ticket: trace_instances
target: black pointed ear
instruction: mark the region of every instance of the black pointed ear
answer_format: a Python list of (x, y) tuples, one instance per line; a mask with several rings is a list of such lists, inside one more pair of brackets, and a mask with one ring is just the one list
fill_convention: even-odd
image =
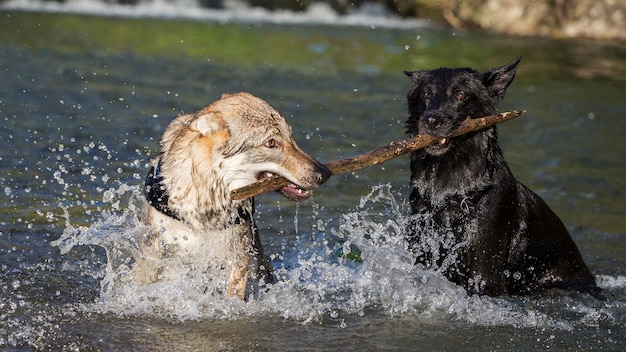
[(491, 69), (483, 74), (483, 82), (492, 95), (497, 97), (498, 101), (502, 100), (508, 87), (514, 79), (517, 67), (522, 57), (519, 57), (505, 65)]
[(405, 75), (406, 75), (411, 78), (414, 78), (416, 75), (416, 71), (403, 71)]

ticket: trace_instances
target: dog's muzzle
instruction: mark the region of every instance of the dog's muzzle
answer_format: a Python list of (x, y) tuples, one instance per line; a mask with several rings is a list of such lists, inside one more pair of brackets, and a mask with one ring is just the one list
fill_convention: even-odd
[[(296, 202), (305, 200), (311, 197), (312, 193), (311, 190), (320, 185), (329, 179), (332, 173), (326, 166), (316, 161), (315, 162), (314, 170), (311, 175), (310, 180), (307, 180), (306, 185), (301, 185), (294, 182), (277, 190), (282, 195), (286, 198)], [(274, 176), (274, 174), (270, 172), (263, 172), (259, 174), (258, 179), (261, 179)], [(288, 179), (285, 175), (280, 175)]]

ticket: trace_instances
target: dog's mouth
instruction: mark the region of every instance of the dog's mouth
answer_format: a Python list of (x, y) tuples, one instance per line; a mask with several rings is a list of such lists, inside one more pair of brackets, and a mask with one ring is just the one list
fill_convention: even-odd
[(439, 141), (427, 147), (426, 150), (429, 154), (436, 156), (442, 155), (449, 149), (451, 144), (450, 142), (450, 138), (441, 138)]
[[(311, 197), (312, 193), (311, 191), (301, 187), (292, 183), (279, 189), (276, 191), (288, 199), (297, 202), (305, 200)], [(257, 178), (262, 179), (275, 176), (276, 174), (269, 172), (265, 171), (260, 173)]]

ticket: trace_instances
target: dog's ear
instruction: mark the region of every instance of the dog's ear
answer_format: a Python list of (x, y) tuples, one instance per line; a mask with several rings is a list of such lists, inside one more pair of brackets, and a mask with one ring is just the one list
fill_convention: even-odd
[(482, 80), (486, 88), (491, 92), (493, 96), (497, 97), (499, 102), (502, 100), (508, 87), (514, 79), (517, 67), (522, 57), (519, 57), (507, 64), (499, 67), (494, 68), (484, 73)]
[(404, 74), (413, 79), (416, 79), (417, 75), (417, 71), (403, 71)]
[(217, 112), (201, 112), (197, 115), (193, 119), (189, 124), (189, 129), (199, 132), (204, 135), (208, 136), (217, 132), (221, 132), (228, 131), (228, 126), (221, 113)]

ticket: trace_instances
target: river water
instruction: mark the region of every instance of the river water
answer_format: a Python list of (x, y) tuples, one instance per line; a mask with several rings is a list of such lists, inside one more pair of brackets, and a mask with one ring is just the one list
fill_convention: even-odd
[[(284, 14), (237, 17), (237, 11), (217, 16), (125, 15), (115, 6), (106, 17), (94, 13), (68, 14), (41, 7), (46, 12), (22, 12), (7, 4), (0, 14), (0, 184), (0, 347), (9, 350), (201, 350), (205, 351), (358, 350), (624, 350), (626, 346), (626, 143), (623, 137), (626, 126), (626, 45), (620, 43), (548, 40), (452, 31), (424, 22), (349, 20), (327, 16), (288, 22)], [(402, 229), (408, 210), (409, 157), (400, 157), (382, 165), (329, 179), (310, 200), (297, 205), (271, 193), (257, 196), (257, 223), (280, 280), (249, 303), (205, 295), (190, 289), (185, 281), (145, 288), (118, 284), (128, 268), (125, 259), (134, 249), (131, 237), (141, 230), (141, 183), (165, 126), (176, 114), (194, 112), (228, 92), (247, 91), (268, 101), (288, 120), (302, 149), (324, 162), (362, 153), (404, 137), (405, 97), (410, 81), (401, 71), (444, 66), (470, 66), (484, 70), (508, 62), (519, 55), (523, 60), (500, 110), (527, 109), (527, 114), (499, 126), (500, 143), (515, 176), (542, 196), (566, 223), (584, 258), (609, 299), (605, 302), (574, 293), (551, 292), (540, 296), (494, 298), (470, 296), (435, 272), (414, 267), (403, 248)], [(338, 249), (359, 249), (363, 263), (338, 257)]]

